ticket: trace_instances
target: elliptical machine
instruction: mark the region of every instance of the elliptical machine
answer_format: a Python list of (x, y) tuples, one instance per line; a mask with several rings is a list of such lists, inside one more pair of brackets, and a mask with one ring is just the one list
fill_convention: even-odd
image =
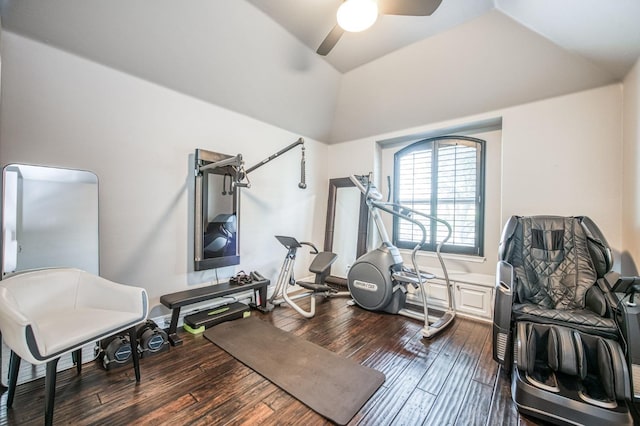
[[(396, 203), (382, 201), (383, 196), (371, 182), (371, 176), (351, 175), (350, 179), (365, 196), (367, 206), (382, 240), (380, 247), (361, 256), (350, 268), (347, 277), (349, 290), (355, 303), (364, 309), (402, 315), (425, 322), (422, 331), (423, 337), (430, 338), (447, 327), (455, 318), (452, 289), (447, 270), (440, 252), (441, 246), (451, 237), (452, 229), (448, 222)], [(419, 216), (440, 223), (447, 228), (447, 236), (436, 245), (436, 253), (442, 269), (447, 288), (447, 309), (441, 317), (430, 320), (428, 309), (427, 281), (436, 278), (434, 274), (421, 272), (416, 261), (416, 254), (425, 242), (427, 233), (424, 225), (414, 217)], [(391, 242), (381, 217), (380, 210), (415, 224), (422, 232), (421, 241), (414, 247), (411, 257), (413, 270), (405, 267), (399, 251)], [(423, 313), (405, 308), (408, 284), (419, 290), (422, 298)]]

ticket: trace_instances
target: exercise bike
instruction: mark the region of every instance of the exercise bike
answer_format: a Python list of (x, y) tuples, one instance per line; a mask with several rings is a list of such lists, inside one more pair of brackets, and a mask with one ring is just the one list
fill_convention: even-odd
[[(278, 241), (288, 250), (277, 281), (274, 292), (267, 302), (268, 310), (285, 303), (306, 318), (311, 318), (315, 315), (316, 297), (320, 296), (324, 297), (349, 296), (349, 292), (341, 292), (326, 284), (325, 280), (330, 273), (331, 266), (337, 259), (337, 254), (330, 252), (319, 252), (314, 243), (304, 242), (298, 242), (295, 238), (286, 236), (275, 236)], [(305, 245), (312, 249), (311, 253), (316, 255), (308, 270), (315, 274), (314, 282), (296, 281), (293, 275), (293, 270), (298, 249)], [(310, 307), (308, 311), (299, 306), (295, 301), (306, 297), (310, 297)], [(289, 286), (296, 285), (306, 290), (300, 293), (289, 295)]]
[[(453, 302), (452, 286), (449, 280), (448, 273), (440, 252), (441, 247), (453, 234), (449, 223), (436, 217), (428, 215), (399, 204), (383, 201), (383, 196), (371, 182), (371, 176), (351, 175), (350, 179), (365, 196), (367, 206), (382, 240), (380, 247), (361, 256), (350, 268), (347, 276), (348, 288), (355, 303), (365, 309), (403, 315), (424, 322), (422, 336), (430, 338), (447, 327), (454, 319), (456, 314)], [(447, 236), (436, 245), (436, 255), (440, 263), (447, 289), (447, 308), (440, 318), (429, 318), (427, 281), (435, 278), (434, 274), (421, 272), (416, 261), (416, 254), (425, 242), (427, 233), (424, 224), (418, 220), (417, 216), (434, 221), (445, 226), (447, 230)], [(411, 257), (413, 269), (407, 268), (403, 265), (403, 260), (397, 247), (392, 244), (381, 218), (380, 210), (415, 224), (422, 232), (421, 241), (414, 247)], [(406, 308), (407, 285), (420, 290), (423, 307), (423, 313)]]

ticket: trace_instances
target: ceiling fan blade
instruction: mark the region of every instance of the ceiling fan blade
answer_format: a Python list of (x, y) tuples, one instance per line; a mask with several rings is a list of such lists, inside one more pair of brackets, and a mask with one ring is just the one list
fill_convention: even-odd
[(417, 16), (430, 16), (440, 5), (443, 0), (378, 0), (378, 6), (380, 14)]
[(317, 50), (317, 54), (325, 56), (331, 51), (338, 41), (344, 32), (344, 30), (340, 26), (336, 24), (332, 30), (328, 34), (320, 45)]

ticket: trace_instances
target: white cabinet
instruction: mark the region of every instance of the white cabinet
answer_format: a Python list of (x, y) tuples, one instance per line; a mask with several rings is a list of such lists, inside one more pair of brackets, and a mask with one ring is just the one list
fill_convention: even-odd
[[(457, 315), (469, 317), (484, 320), (491, 320), (493, 312), (493, 304), (494, 290), (493, 286), (485, 282), (481, 283), (474, 283), (457, 280), (451, 280), (454, 291), (454, 299)], [(436, 278), (428, 282), (428, 306), (438, 309), (443, 309), (448, 307), (446, 282), (442, 279)], [(408, 301), (412, 303), (422, 304), (422, 300), (418, 291), (413, 291), (408, 296)]]
[(455, 282), (455, 294), (456, 308), (459, 313), (465, 313), (475, 317), (486, 319), (491, 319), (492, 315), (493, 297), (493, 288), (474, 284)]
[[(444, 280), (435, 279), (428, 282), (428, 299), (429, 305), (438, 308), (444, 308), (448, 307), (447, 298), (447, 290), (446, 285)], [(419, 296), (419, 292), (417, 295)]]

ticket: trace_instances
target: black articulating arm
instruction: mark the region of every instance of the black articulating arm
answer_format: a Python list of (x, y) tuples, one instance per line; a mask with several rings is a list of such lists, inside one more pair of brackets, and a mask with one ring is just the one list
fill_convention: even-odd
[(305, 154), (304, 139), (301, 137), (293, 143), (268, 157), (260, 162), (249, 168), (244, 171), (244, 176), (240, 176), (240, 180), (243, 180), (248, 174), (271, 161), (272, 160), (289, 151), (298, 145), (302, 145), (301, 172), (301, 181), (298, 186), (302, 189), (306, 189), (305, 162)]

